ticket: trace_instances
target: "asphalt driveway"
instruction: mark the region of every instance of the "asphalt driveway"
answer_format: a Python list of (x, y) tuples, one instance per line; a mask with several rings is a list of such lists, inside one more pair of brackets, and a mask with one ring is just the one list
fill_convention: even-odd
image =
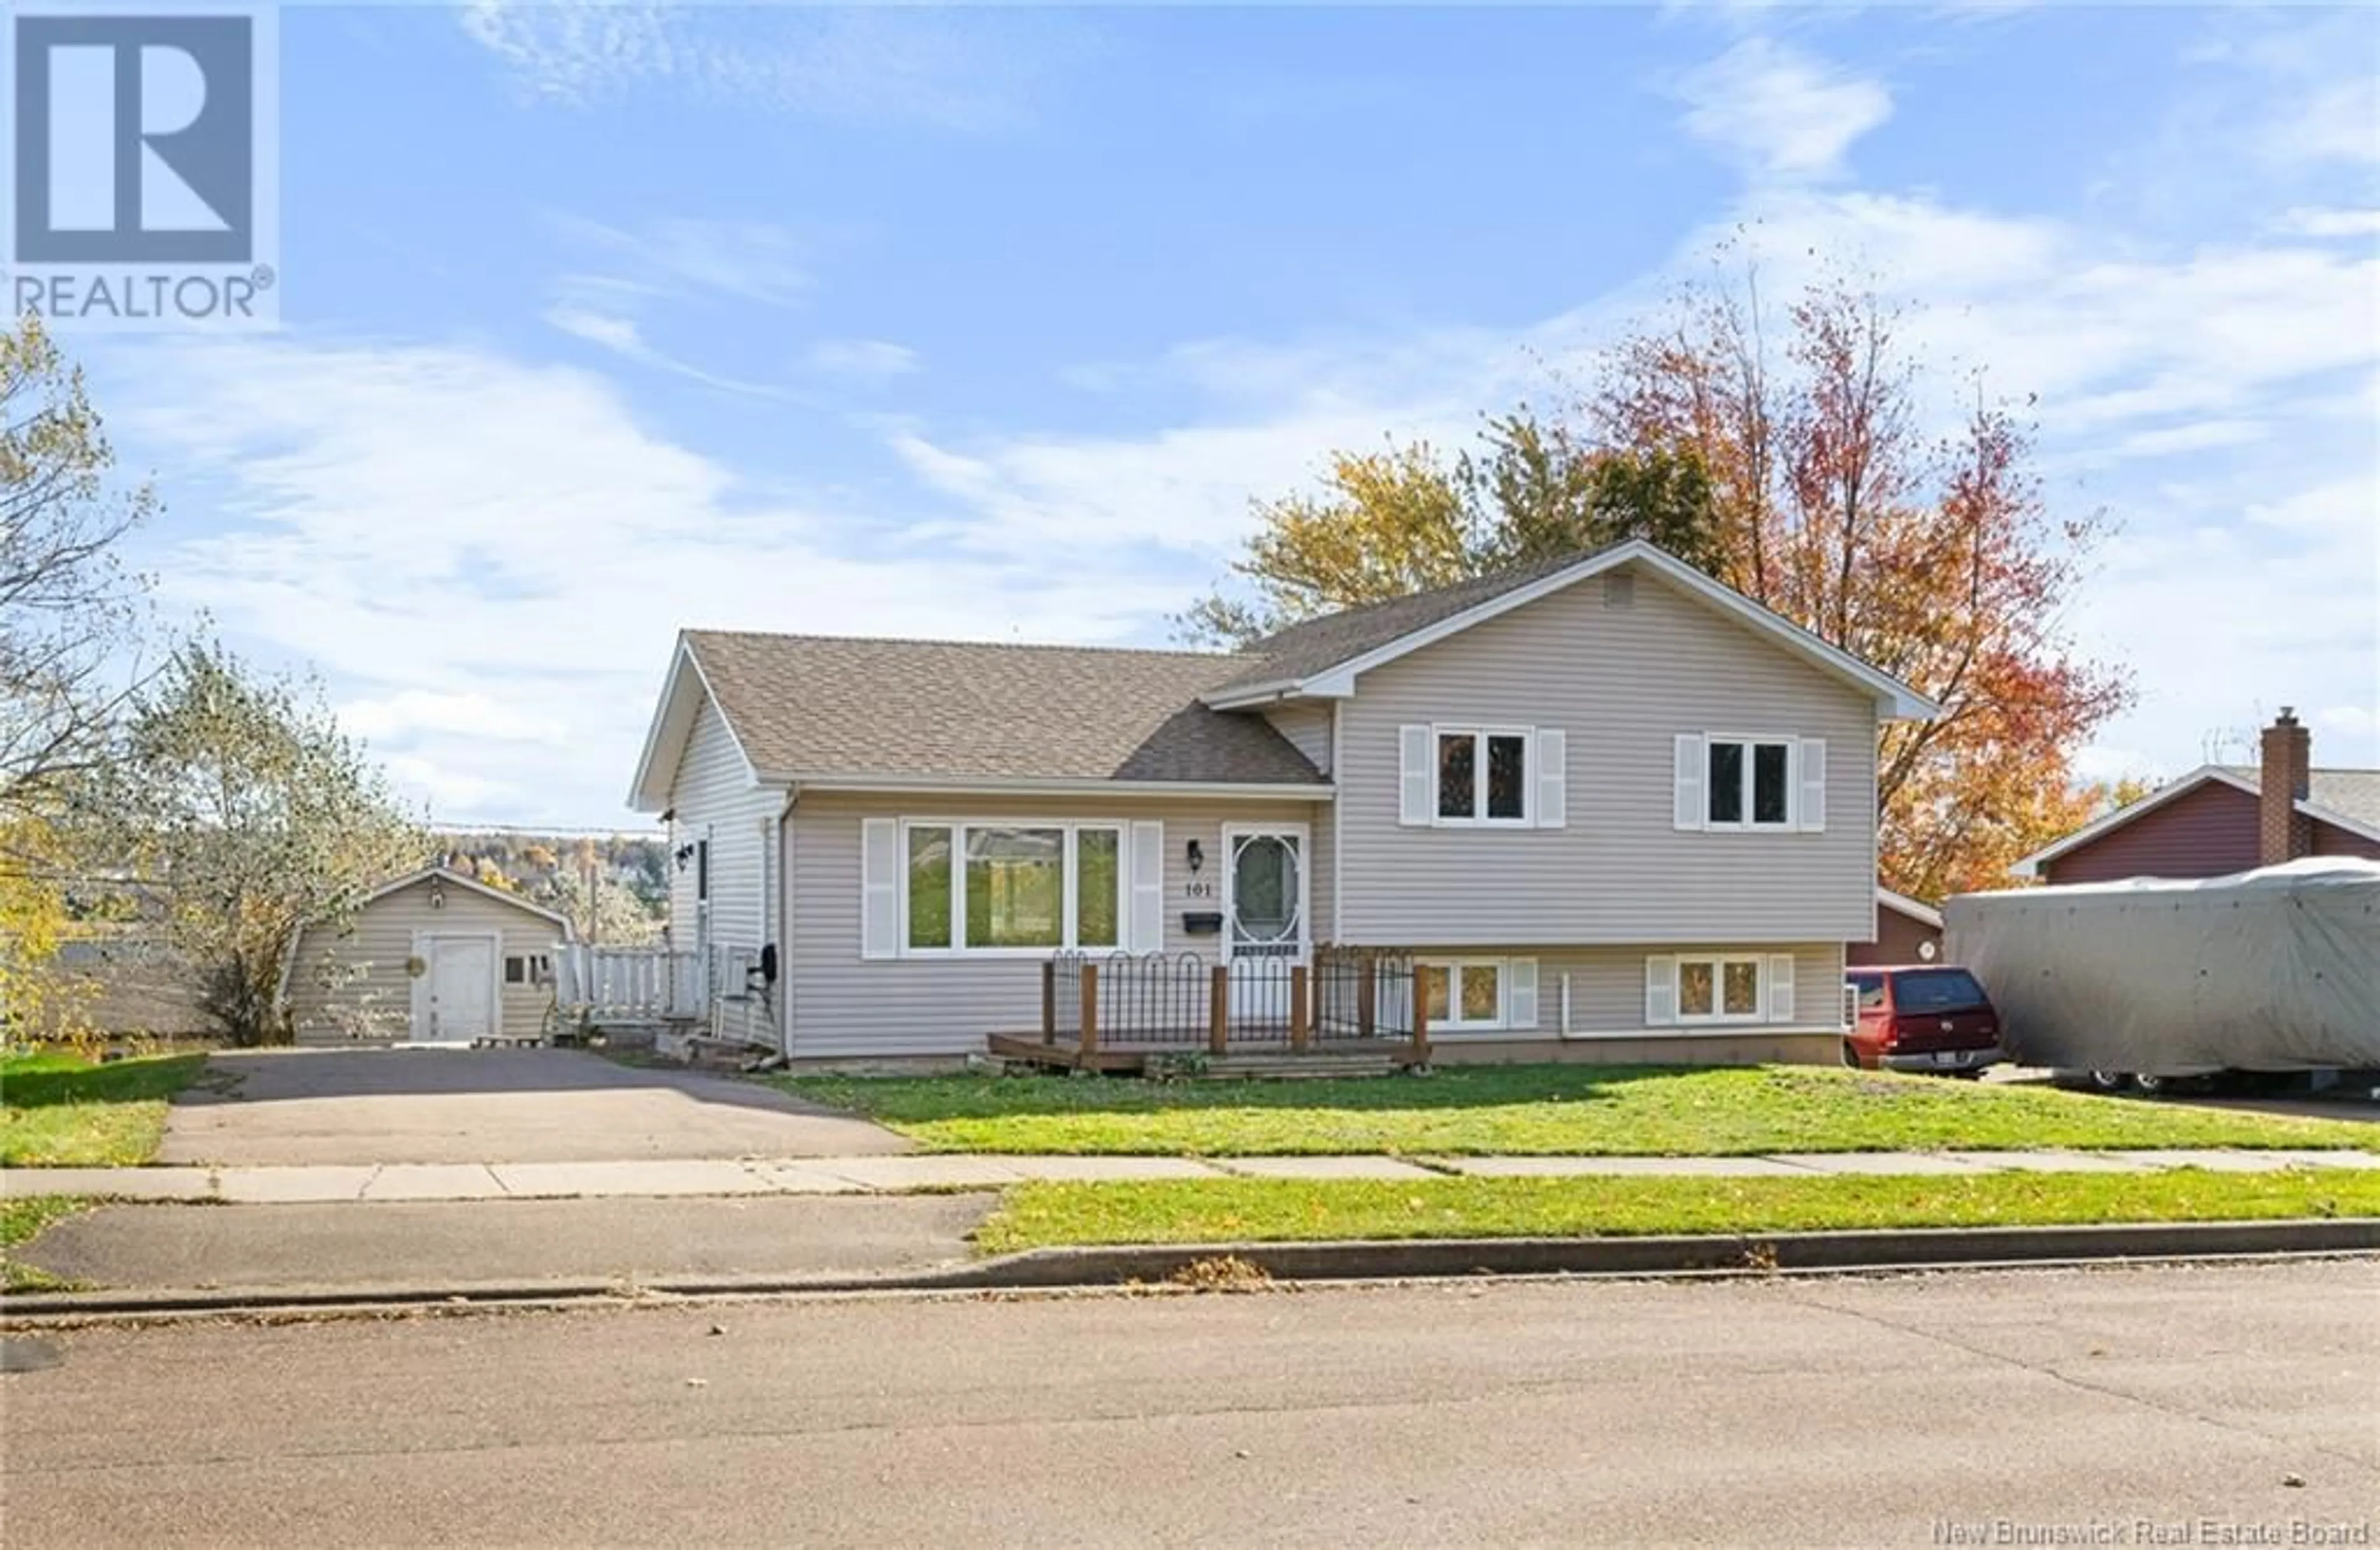
[(309, 1166), (400, 1163), (561, 1162), (883, 1155), (909, 1150), (909, 1142), (868, 1121), (735, 1078), (681, 1070), (630, 1067), (587, 1052), (555, 1049), (395, 1049), (246, 1051), (215, 1055), (202, 1078), (175, 1099), (158, 1162), (168, 1164)]

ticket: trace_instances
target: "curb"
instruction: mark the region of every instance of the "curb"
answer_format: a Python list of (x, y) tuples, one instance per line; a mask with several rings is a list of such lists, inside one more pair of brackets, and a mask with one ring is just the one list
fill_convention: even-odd
[(2151, 1224), (2130, 1224), (1624, 1238), (1366, 1241), (1036, 1249), (966, 1265), (883, 1274), (579, 1279), (541, 1282), (36, 1293), (0, 1298), (0, 1324), (110, 1315), (235, 1314), (367, 1308), (463, 1308), (632, 1300), (640, 1296), (702, 1297), (912, 1291), (1052, 1290), (1172, 1282), (1194, 1265), (1229, 1256), (1281, 1281), (1402, 1280), (1498, 1276), (1659, 1277), (1944, 1268), (2380, 1253), (2380, 1217)]

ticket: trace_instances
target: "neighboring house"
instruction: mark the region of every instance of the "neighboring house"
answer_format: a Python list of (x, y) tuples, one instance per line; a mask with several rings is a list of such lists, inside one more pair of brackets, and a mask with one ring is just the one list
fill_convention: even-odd
[(2052, 884), (2111, 881), (2135, 877), (2183, 878), (2222, 876), (2311, 855), (2344, 855), (2380, 859), (2380, 770), (2313, 768), (2310, 733), (2287, 707), (2261, 735), (2259, 767), (2204, 766), (2126, 806), (2115, 810), (2017, 863), (2015, 872)]
[(1940, 913), (1918, 901), (1880, 887), (1876, 890), (1875, 926), (1872, 940), (1847, 945), (1847, 963), (1855, 965), (1901, 965), (1935, 962), (1940, 953), (1944, 922)]
[(55, 956), (42, 970), (57, 981), (56, 997), (42, 1008), (42, 1018), (33, 1030), (43, 1035), (90, 1034), (113, 1037), (197, 1035), (212, 1031), (212, 1023), (200, 1006), (190, 973), (155, 927), (87, 926), (59, 943)]
[(631, 793), (632, 805), (668, 820), (673, 855), (672, 946), (722, 965), (713, 984), (752, 987), (738, 1030), (796, 1059), (959, 1055), (1040, 1020), (1040, 963), (1058, 951), (1192, 953), (1233, 965), (1305, 959), (1320, 944), (1399, 950), (1421, 963), (1439, 1059), (1834, 1060), (1846, 945), (1874, 934), (1878, 722), (1934, 713), (1917, 694), (1648, 545), (1633, 542), (1303, 623), (1235, 655), (686, 631), (675, 649)]
[(292, 946), (282, 989), (298, 1043), (441, 1042), (538, 1036), (552, 999), (553, 958), (558, 946), (570, 940), (569, 924), (564, 916), (443, 867), (430, 867), (371, 890), (343, 924), (305, 928)]

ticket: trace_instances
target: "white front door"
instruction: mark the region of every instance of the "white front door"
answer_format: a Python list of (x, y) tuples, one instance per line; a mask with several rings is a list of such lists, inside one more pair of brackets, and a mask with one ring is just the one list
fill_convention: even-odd
[(496, 940), (486, 936), (441, 936), (428, 939), (426, 1004), (414, 1021), (413, 1036), (419, 1040), (454, 1041), (491, 1037), (495, 1032)]
[(1307, 959), (1305, 833), (1302, 826), (1273, 829), (1224, 829), (1224, 952), (1231, 968), (1233, 1022), (1287, 1028), (1290, 1010), (1290, 968)]

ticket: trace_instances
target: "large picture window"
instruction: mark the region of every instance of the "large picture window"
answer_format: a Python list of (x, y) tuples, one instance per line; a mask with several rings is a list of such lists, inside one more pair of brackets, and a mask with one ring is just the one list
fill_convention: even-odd
[(1527, 824), (1531, 733), (1522, 730), (1439, 728), (1436, 733), (1435, 812), (1440, 824)]
[(1792, 824), (1792, 755), (1790, 742), (1712, 738), (1707, 742), (1706, 820), (1708, 828), (1787, 828)]
[(912, 822), (905, 825), (904, 943), (910, 951), (1042, 951), (1064, 948), (1120, 947), (1123, 908), (1122, 828), (1115, 825), (1062, 823), (1031, 824)]

